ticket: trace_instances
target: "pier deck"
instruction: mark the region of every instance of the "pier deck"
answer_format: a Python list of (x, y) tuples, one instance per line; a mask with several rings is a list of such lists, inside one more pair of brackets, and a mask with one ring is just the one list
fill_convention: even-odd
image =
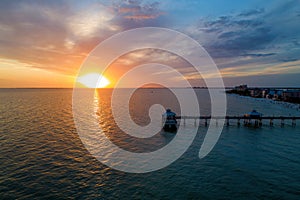
[(244, 116), (178, 116), (174, 117), (177, 119), (181, 119), (183, 120), (183, 124), (185, 124), (185, 121), (189, 119), (194, 119), (195, 124), (196, 126), (196, 120), (205, 120), (205, 126), (209, 125), (208, 124), (208, 120), (214, 119), (217, 123), (217, 121), (222, 119), (226, 120), (225, 123), (228, 127), (230, 124), (230, 120), (236, 120), (237, 126), (241, 125), (241, 121), (242, 119), (245, 126), (249, 126), (253, 124), (255, 126), (262, 126), (262, 121), (265, 120), (269, 120), (269, 125), (272, 126), (274, 125), (274, 120), (280, 120), (281, 122), (280, 124), (282, 128), (285, 124), (285, 120), (291, 120), (293, 128), (294, 127), (296, 126), (296, 120), (300, 120), (300, 116), (258, 116), (246, 116), (242, 115)]
[(296, 119), (294, 120), (300, 119), (300, 116), (269, 116), (257, 117), (239, 116), (177, 116), (174, 118), (179, 119), (270, 119), (268, 120), (275, 119), (292, 120)]

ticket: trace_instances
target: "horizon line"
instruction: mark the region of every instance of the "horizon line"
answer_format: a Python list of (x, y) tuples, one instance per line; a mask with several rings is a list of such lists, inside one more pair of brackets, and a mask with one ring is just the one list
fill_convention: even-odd
[[(76, 87), (0, 87), (0, 89), (73, 89)], [(269, 89), (267, 88), (274, 89), (300, 89), (300, 86), (292, 86), (287, 87), (281, 86), (276, 87), (276, 86), (251, 86), (247, 88), (254, 89), (256, 88), (261, 89)], [(185, 89), (189, 88), (198, 89), (222, 89), (222, 87), (206, 87), (202, 86), (184, 87), (178, 87), (174, 86), (176, 87), (170, 87), (170, 88)], [(77, 89), (132, 89), (136, 87), (122, 87), (116, 88), (112, 87), (102, 88), (78, 88), (77, 86)], [(164, 87), (140, 87), (136, 89), (169, 89), (165, 87)], [(235, 86), (225, 86), (224, 89), (231, 89), (237, 87)]]

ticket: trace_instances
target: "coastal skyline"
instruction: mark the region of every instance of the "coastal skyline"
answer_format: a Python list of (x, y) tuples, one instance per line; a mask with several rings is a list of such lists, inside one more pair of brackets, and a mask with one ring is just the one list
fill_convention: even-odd
[[(26, 87), (35, 88), (72, 88), (80, 66), (93, 48), (106, 39), (115, 34), (135, 28), (148, 27), (158, 27), (172, 29), (186, 34), (201, 44), (215, 61), (223, 77), (225, 86), (233, 86), (246, 83), (250, 86), (273, 87), (300, 87), (298, 79), (300, 72), (300, 29), (299, 22), (300, 16), (300, 2), (295, 0), (283, 1), (260, 1), (256, 0), (240, 1), (172, 1), (168, 0), (164, 1), (23, 1), (0, 1), (0, 88), (22, 88)], [(153, 50), (145, 50), (136, 52), (131, 52), (117, 59), (105, 76), (109, 82), (106, 86), (113, 87), (122, 71), (129, 68), (134, 64), (140, 64), (151, 61), (164, 62), (183, 72), (188, 80), (193, 80), (193, 74), (187, 70), (190, 66), (181, 59), (169, 53)], [(196, 83), (192, 86), (206, 86), (201, 83)], [(174, 78), (174, 86), (179, 85)]]

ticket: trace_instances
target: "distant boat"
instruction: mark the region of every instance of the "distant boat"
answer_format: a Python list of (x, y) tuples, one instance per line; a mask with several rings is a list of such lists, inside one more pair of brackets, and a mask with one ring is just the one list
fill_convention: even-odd
[(172, 112), (171, 109), (167, 109), (165, 114), (163, 116), (164, 121), (163, 130), (167, 132), (176, 132), (177, 130), (177, 126), (176, 113)]

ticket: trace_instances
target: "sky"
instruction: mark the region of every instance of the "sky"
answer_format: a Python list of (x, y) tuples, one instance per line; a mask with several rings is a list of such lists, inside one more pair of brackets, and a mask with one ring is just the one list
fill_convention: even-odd
[[(247, 84), (251, 86), (294, 87), (300, 87), (300, 0), (294, 0), (229, 0), (225, 1), (217, 0), (166, 0), (156, 1), (136, 0), (118, 1), (114, 0), (106, 1), (89, 0), (85, 1), (67, 0), (38, 1), (22, 0), (0, 0), (0, 88), (42, 87), (51, 88), (72, 88), (79, 69), (94, 48), (107, 38), (127, 30), (145, 27), (158, 27), (171, 29), (184, 33), (202, 45), (212, 58), (220, 71), (226, 86), (232, 86), (240, 84)], [(195, 86), (205, 86), (203, 82), (190, 71), (192, 66), (183, 59), (171, 53), (153, 49), (146, 49), (133, 52), (129, 52), (113, 61), (110, 67), (104, 75), (111, 83), (111, 87), (129, 70), (138, 65), (153, 62), (169, 65), (181, 73)], [(150, 72), (156, 75), (167, 74), (163, 71), (155, 73), (151, 70), (143, 73), (150, 77)], [(173, 77), (174, 87), (181, 81)], [(136, 80), (132, 80), (126, 86), (130, 87)], [(121, 43), (111, 49), (118, 48)], [(164, 41), (159, 41), (164, 45)], [(101, 63), (96, 63), (101, 67)]]

